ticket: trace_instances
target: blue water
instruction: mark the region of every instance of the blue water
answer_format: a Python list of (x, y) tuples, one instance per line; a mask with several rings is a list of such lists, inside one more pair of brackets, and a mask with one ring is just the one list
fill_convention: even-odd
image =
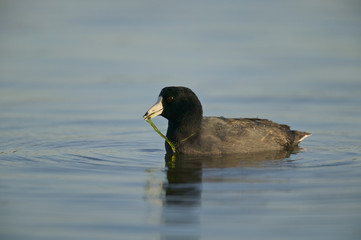
[[(292, 2), (276, 1), (118, 1), (1, 1), (0, 9), (0, 239), (251, 239), (361, 239), (361, 64), (360, 5), (355, 1), (330, 0)], [(261, 117), (288, 124), (294, 129), (307, 131), (313, 134), (302, 143), (303, 151), (276, 159), (255, 159), (238, 156), (184, 159), (166, 165), (163, 141), (141, 117), (154, 102), (163, 86), (184, 85), (194, 90), (202, 102), (205, 115), (232, 117)], [(166, 132), (167, 122), (159, 116), (154, 122), (162, 132)]]

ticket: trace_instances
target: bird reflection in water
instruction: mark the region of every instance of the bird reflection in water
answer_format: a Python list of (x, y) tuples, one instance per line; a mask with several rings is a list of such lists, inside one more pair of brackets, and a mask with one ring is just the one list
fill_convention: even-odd
[[(275, 164), (280, 166), (289, 160), (290, 152), (280, 151), (282, 152), (267, 152), (243, 154), (218, 155), (200, 156), (173, 155), (169, 154), (165, 154), (166, 180), (161, 184), (152, 185), (162, 188), (157, 191), (159, 196), (146, 196), (149, 200), (157, 197), (162, 207), (161, 220), (161, 239), (188, 239), (200, 239), (200, 217), (202, 190), (202, 182), (207, 182), (207, 179), (203, 177), (203, 170), (207, 169), (242, 168), (260, 168)], [(219, 178), (218, 181), (227, 181), (227, 178)], [(153, 191), (146, 190), (146, 195)], [(298, 152), (301, 149), (297, 149), (294, 153)], [(213, 182), (215, 179), (208, 179)], [(147, 188), (151, 187), (149, 183)]]

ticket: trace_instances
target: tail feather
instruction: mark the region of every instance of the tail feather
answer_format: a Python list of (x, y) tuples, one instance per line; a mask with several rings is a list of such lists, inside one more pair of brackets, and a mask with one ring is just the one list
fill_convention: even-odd
[(294, 141), (295, 145), (296, 145), (306, 138), (312, 135), (311, 134), (311, 133), (306, 132), (294, 131), (293, 130), (294, 134)]

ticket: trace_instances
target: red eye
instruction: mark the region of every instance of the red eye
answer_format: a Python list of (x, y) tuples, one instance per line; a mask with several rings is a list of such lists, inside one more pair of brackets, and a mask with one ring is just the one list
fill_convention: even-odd
[(172, 102), (174, 99), (174, 97), (173, 96), (169, 96), (167, 99), (168, 102)]

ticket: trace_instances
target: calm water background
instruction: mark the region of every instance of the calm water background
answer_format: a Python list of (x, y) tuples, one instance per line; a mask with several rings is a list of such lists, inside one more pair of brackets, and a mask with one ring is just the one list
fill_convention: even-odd
[[(259, 1), (0, 1), (0, 239), (267, 239), (361, 239), (361, 3), (351, 0)], [(192, 159), (165, 166), (163, 141), (141, 117), (154, 102), (161, 88), (169, 85), (183, 85), (192, 88), (203, 102), (205, 115), (236, 117), (260, 117), (291, 125), (295, 129), (313, 132), (312, 136), (303, 142), (304, 151), (279, 160), (249, 161), (236, 157), (217, 159)], [(165, 133), (167, 121), (158, 117), (154, 122)]]

